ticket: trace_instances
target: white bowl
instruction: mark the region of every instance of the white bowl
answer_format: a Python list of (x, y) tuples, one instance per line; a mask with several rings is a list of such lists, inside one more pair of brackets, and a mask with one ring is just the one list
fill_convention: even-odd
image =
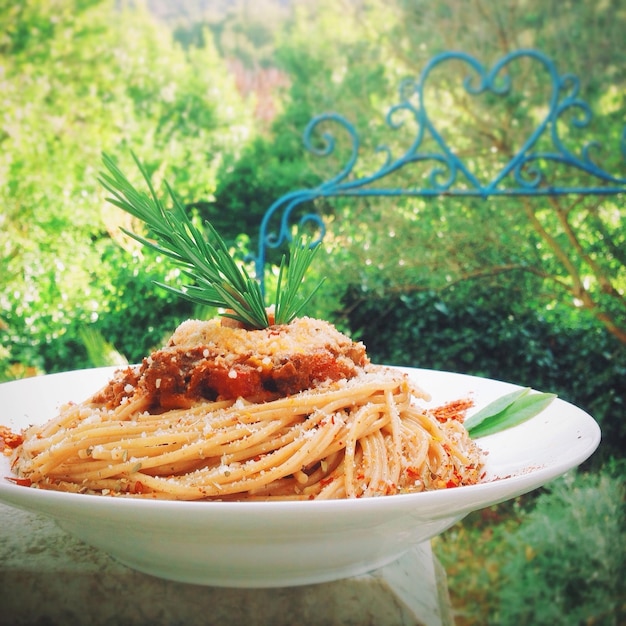
[[(480, 446), (488, 452), (486, 483), (422, 493), (350, 500), (294, 502), (187, 502), (148, 500), (55, 492), (23, 487), (4, 479), (10, 475), (9, 458), (0, 455), (0, 502), (53, 517), (65, 531), (103, 550), (130, 567), (163, 578), (198, 584), (235, 587), (275, 587), (316, 583), (362, 574), (392, 562), (418, 543), (433, 538), (473, 511), (533, 490), (583, 462), (594, 452), (600, 442), (600, 430), (593, 418), (580, 409), (557, 398), (546, 410), (523, 424), (479, 440)], [(15, 430), (53, 418), (59, 405), (70, 400), (82, 401), (107, 382), (114, 368), (98, 368), (32, 378), (0, 384), (0, 423)], [(401, 368), (433, 396), (430, 407), (472, 395), (477, 409), (517, 387), (507, 383), (465, 375), (421, 369)]]

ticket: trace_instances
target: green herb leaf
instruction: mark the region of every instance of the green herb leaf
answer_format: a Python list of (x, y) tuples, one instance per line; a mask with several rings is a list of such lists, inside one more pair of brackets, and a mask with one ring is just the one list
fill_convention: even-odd
[(301, 236), (293, 240), (290, 249), (290, 257), (288, 266), (284, 255), (281, 261), (277, 286), (275, 306), (275, 322), (279, 324), (288, 323), (286, 320), (294, 319), (306, 305), (322, 284), (322, 279), (306, 297), (299, 296), (299, 289), (304, 280), (305, 274), (319, 248), (319, 244), (311, 244), (308, 238)]
[(485, 420), (494, 417), (506, 409), (521, 397), (529, 393), (530, 388), (521, 388), (503, 396), (495, 400), (467, 419), (465, 420), (464, 424), (467, 430), (470, 431), (476, 428)]
[(533, 417), (542, 411), (556, 398), (556, 394), (539, 392), (531, 393), (529, 389), (523, 389), (502, 397), (489, 404), (480, 412), (466, 420), (465, 426), (472, 438), (483, 437), (513, 427)]
[[(161, 287), (200, 304), (226, 309), (222, 314), (240, 322), (250, 329), (269, 327), (269, 319), (260, 284), (235, 262), (226, 244), (210, 223), (205, 223), (208, 237), (197, 229), (187, 214), (184, 207), (166, 182), (166, 187), (173, 206), (167, 210), (157, 196), (147, 172), (134, 154), (132, 156), (146, 183), (150, 195), (138, 191), (128, 180), (110, 156), (103, 154), (103, 162), (108, 172), (101, 175), (100, 182), (112, 195), (107, 201), (145, 222), (153, 239), (122, 229), (126, 234), (146, 246), (171, 258), (183, 267), (184, 273), (193, 283), (180, 289), (158, 282)], [(320, 286), (321, 281), (305, 299), (298, 297), (298, 291), (318, 247), (310, 245), (306, 238), (298, 237), (291, 242), (289, 267), (284, 258), (280, 268), (276, 299), (276, 323), (286, 324), (293, 320)]]

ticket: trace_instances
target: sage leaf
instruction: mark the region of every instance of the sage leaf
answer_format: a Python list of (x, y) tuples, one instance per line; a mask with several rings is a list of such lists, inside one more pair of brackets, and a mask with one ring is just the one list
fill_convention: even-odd
[(530, 387), (518, 389), (495, 400), (470, 417), (464, 422), (465, 426), (468, 431), (474, 429), (485, 420), (499, 414), (506, 409), (521, 397), (529, 393)]
[(476, 438), (486, 436), (515, 426), (533, 417), (542, 411), (557, 397), (556, 394), (538, 392), (536, 393), (526, 393), (520, 396), (501, 411), (486, 418), (478, 425), (468, 429), (472, 438)]

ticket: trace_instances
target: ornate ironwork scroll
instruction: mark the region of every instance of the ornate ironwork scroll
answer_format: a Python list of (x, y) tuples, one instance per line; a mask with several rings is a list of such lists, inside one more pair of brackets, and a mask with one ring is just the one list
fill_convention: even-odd
[[(304, 203), (323, 197), (356, 196), (419, 196), (424, 197), (457, 196), (486, 198), (493, 196), (528, 196), (577, 194), (608, 195), (626, 192), (626, 178), (613, 175), (595, 163), (591, 157), (591, 149), (599, 145), (594, 140), (586, 143), (578, 154), (568, 150), (558, 130), (568, 123), (562, 118), (567, 112), (570, 126), (581, 129), (588, 125), (592, 117), (590, 106), (579, 97), (579, 79), (571, 74), (559, 74), (553, 61), (542, 53), (534, 50), (520, 50), (505, 55), (489, 69), (470, 55), (460, 52), (445, 52), (434, 57), (424, 68), (418, 80), (404, 80), (399, 89), (400, 101), (389, 109), (385, 121), (392, 130), (401, 130), (403, 125), (399, 114), (408, 115), (416, 122), (417, 134), (403, 154), (395, 158), (387, 146), (380, 146), (375, 150), (385, 155), (384, 164), (372, 174), (360, 177), (354, 175), (361, 148), (359, 135), (353, 125), (344, 117), (336, 113), (326, 113), (313, 118), (306, 127), (303, 137), (306, 149), (319, 156), (328, 156), (335, 151), (335, 136), (328, 132), (319, 133), (320, 125), (334, 125), (347, 134), (351, 145), (348, 159), (336, 175), (314, 188), (293, 191), (276, 200), (267, 210), (260, 226), (258, 252), (254, 260), (257, 276), (262, 284), (267, 249), (279, 247), (291, 238), (292, 218), (296, 209)], [(545, 116), (511, 159), (486, 184), (480, 180), (446, 142), (429, 115), (425, 101), (424, 91), (433, 70), (444, 63), (454, 60), (466, 64), (470, 71), (463, 84), (465, 91), (472, 96), (489, 93), (502, 97), (511, 91), (511, 79), (506, 70), (509, 63), (524, 57), (538, 62), (549, 75), (551, 83), (550, 96)], [(540, 162), (551, 162), (589, 175), (595, 182), (594, 186), (558, 186), (550, 184), (538, 166)], [(375, 184), (395, 172), (417, 162), (431, 166), (423, 187), (399, 188)], [(325, 228), (323, 219), (318, 214), (308, 213), (299, 222), (314, 224), (324, 237)], [(622, 155), (626, 159), (626, 126), (621, 133), (620, 148)], [(541, 138), (548, 139), (551, 146), (547, 151), (537, 145)], [(270, 228), (279, 215), (280, 219), (278, 233)], [(322, 142), (319, 148), (314, 143), (314, 139)]]

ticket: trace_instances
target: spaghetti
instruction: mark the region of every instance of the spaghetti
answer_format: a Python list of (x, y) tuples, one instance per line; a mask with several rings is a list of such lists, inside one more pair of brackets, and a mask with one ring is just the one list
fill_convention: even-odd
[[(482, 471), (482, 454), (458, 419), (438, 419), (436, 415), (418, 407), (415, 401), (428, 395), (411, 385), (406, 375), (394, 369), (370, 364), (359, 346), (325, 323), (306, 319), (264, 331), (225, 329), (212, 321), (179, 328), (166, 347), (145, 359), (142, 365), (119, 372), (107, 386), (83, 403), (65, 405), (56, 418), (42, 426), (32, 426), (23, 433), (23, 443), (14, 451), (12, 467), (19, 479), (39, 488), (88, 493), (185, 500), (293, 500), (355, 498), (421, 491), (477, 483)], [(276, 390), (279, 380), (286, 384), (287, 378), (271, 377), (278, 367), (286, 367), (285, 345), (292, 357), (295, 344), (307, 349), (297, 353), (305, 364), (288, 380), (293, 389), (287, 394)], [(255, 348), (235, 349), (233, 343), (238, 337), (248, 343), (255, 331)], [(254, 391), (248, 398), (235, 393), (244, 387)], [(251, 360), (261, 363), (251, 376)], [(233, 381), (231, 394), (223, 381)], [(202, 371), (205, 384), (196, 382)], [(328, 375), (320, 376), (321, 363)], [(172, 359), (179, 367), (172, 372)]]

